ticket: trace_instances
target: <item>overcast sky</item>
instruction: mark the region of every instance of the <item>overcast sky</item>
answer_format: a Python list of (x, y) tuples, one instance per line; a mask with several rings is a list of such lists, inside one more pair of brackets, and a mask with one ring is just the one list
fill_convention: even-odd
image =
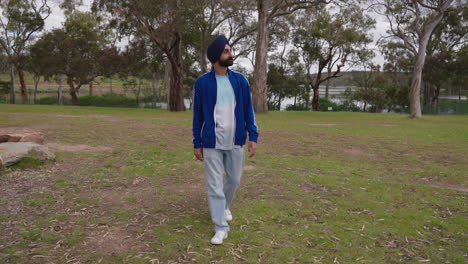
[[(376, 21), (376, 28), (372, 32), (374, 41), (371, 45), (371, 49), (372, 47), (376, 53), (376, 57), (374, 59), (374, 63), (382, 65), (384, 61), (383, 57), (375, 45), (376, 41), (383, 35), (385, 35), (385, 32), (388, 28), (388, 23), (384, 17), (374, 14), (373, 16)], [(64, 15), (58, 4), (62, 0), (52, 0), (50, 5), (52, 9), (52, 13), (46, 21), (45, 25), (45, 29), (48, 31), (52, 29), (61, 27), (65, 19)], [(91, 6), (92, 0), (83, 0), (83, 6), (79, 6), (79, 10), (85, 11), (90, 10)], [(245, 59), (238, 62), (243, 67), (247, 68), (247, 70), (253, 70), (251, 63)]]

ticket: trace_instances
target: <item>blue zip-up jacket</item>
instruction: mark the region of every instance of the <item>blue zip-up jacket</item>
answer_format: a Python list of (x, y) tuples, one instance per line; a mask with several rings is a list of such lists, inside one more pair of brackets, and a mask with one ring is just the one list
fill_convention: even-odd
[[(193, 105), (193, 124), (192, 131), (194, 148), (216, 148), (216, 143), (215, 125), (214, 116), (214, 111), (217, 99), (217, 83), (214, 69), (197, 79), (194, 86)], [(245, 145), (248, 130), (250, 141), (257, 142), (258, 136), (257, 127), (252, 102), (249, 83), (247, 79), (240, 73), (228, 69), (227, 73), (236, 98), (235, 113), (236, 126), (234, 142), (235, 145)]]

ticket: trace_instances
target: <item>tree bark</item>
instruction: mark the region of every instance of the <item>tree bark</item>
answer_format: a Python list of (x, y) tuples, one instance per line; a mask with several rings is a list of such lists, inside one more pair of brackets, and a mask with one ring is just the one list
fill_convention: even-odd
[(171, 82), (171, 86), (169, 98), (169, 111), (185, 111), (184, 99), (183, 94), (183, 77), (184, 79), (183, 70), (183, 63), (181, 41), (181, 37), (180, 33), (175, 33), (175, 39), (171, 49), (166, 51), (166, 53), (171, 64), (171, 71), (172, 75)]
[(270, 0), (258, 0), (258, 29), (256, 46), (256, 50), (254, 72), (254, 83), (252, 89), (252, 97), (254, 109), (257, 112), (268, 112), (267, 95), (267, 64), (268, 42), (269, 29), (268, 20), (268, 12), (270, 4)]
[(165, 66), (164, 85), (165, 85), (166, 97), (167, 109), (169, 109), (170, 94), (171, 86), (171, 78), (172, 80), (171, 71), (171, 63), (168, 61), (170, 60), (166, 60)]
[(410, 98), (410, 118), (419, 118), (422, 116), (421, 107), (421, 102), (420, 97), (421, 89), (422, 73), (425, 61), (427, 45), (430, 37), (434, 29), (441, 21), (444, 15), (444, 13), (453, 1), (454, 0), (447, 0), (441, 4), (443, 5), (435, 11), (435, 13), (431, 14), (429, 18), (423, 26), (420, 34), (419, 45), (416, 56), (416, 60), (411, 83)]
[(200, 65), (202, 74), (206, 73), (208, 70), (207, 66), (206, 53), (206, 48), (204, 32), (203, 31), (201, 38), (200, 46), (201, 48), (199, 52), (200, 52), (199, 56), (200, 61)]
[(112, 76), (110, 76), (110, 93), (113, 94), (113, 89), (112, 80)]
[(40, 80), (40, 75), (35, 74), (34, 77), (34, 89), (33, 102), (36, 103), (37, 99), (38, 84)]
[(425, 61), (427, 44), (432, 30), (428, 31), (425, 31), (424, 34), (420, 40), (417, 56), (414, 69), (411, 83), (410, 96), (410, 118), (419, 118), (422, 116), (421, 105), (421, 99), (420, 97), (421, 91), (422, 73)]
[[(328, 99), (329, 95), (329, 86), (330, 80), (329, 78), (326, 82), (325, 97), (326, 98)], [(332, 65), (331, 66), (332, 60), (330, 60), (327, 67), (327, 77), (331, 75)]]
[(152, 107), (156, 107), (157, 97), (157, 89), (156, 85), (157, 81), (157, 76), (156, 72), (153, 72), (152, 75), (152, 93), (153, 91)]
[(19, 67), (17, 67), (17, 70), (19, 78), (20, 83), (22, 100), (22, 104), (29, 104), (29, 98), (27, 89), (25, 81), (24, 70)]
[(93, 82), (92, 80), (89, 84), (89, 96), (92, 96), (93, 94)]
[(79, 105), (79, 101), (78, 99), (77, 92), (78, 92), (81, 85), (79, 85), (76, 87), (75, 87), (73, 82), (71, 78), (67, 78), (67, 82), (70, 88), (69, 94), (70, 94), (73, 106), (74, 105)]
[(433, 97), (431, 99), (431, 105), (433, 106), (437, 106), (439, 101), (439, 96), (441, 87), (440, 85), (435, 87)]
[(63, 78), (61, 74), (59, 77), (58, 97), (58, 103), (59, 105), (63, 105), (63, 99), (62, 82)]
[(318, 98), (319, 100), (319, 86), (315, 86), (317, 87), (313, 87), (313, 93), (312, 106), (312, 110), (314, 111), (318, 111), (319, 103)]
[(12, 63), (10, 66), (10, 83), (11, 81), (10, 88), (10, 104), (14, 104), (16, 103), (15, 92), (15, 83), (14, 70), (14, 66)]

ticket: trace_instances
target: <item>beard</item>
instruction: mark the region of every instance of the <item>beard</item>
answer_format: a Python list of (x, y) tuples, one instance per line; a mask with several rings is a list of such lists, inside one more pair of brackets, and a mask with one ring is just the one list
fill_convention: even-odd
[(231, 58), (227, 58), (226, 60), (219, 60), (219, 65), (225, 67), (227, 67), (232, 66), (234, 61), (233, 62), (233, 57), (229, 57)]

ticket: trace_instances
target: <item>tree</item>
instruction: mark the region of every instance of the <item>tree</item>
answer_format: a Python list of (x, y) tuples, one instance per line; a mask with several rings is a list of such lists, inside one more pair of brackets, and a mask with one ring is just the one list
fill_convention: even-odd
[(183, 64), (182, 41), (182, 32), (187, 23), (187, 18), (186, 14), (189, 10), (189, 5), (181, 5), (181, 0), (162, 0), (158, 1), (146, 0), (95, 0), (93, 3), (93, 10), (105, 10), (117, 17), (111, 22), (116, 24), (122, 32), (138, 37), (142, 38), (146, 37), (153, 43), (163, 50), (170, 64), (172, 74), (169, 99), (169, 111), (184, 111), (183, 82), (184, 77)]
[(433, 31), (429, 40), (426, 55), (426, 59), (422, 75), (423, 83), (423, 102), (424, 106), (436, 107), (442, 87), (450, 85), (450, 80), (453, 78), (452, 73), (456, 72), (455, 59), (457, 52), (467, 41), (468, 25), (467, 26), (468, 12), (468, 6), (461, 8), (450, 7), (447, 12), (442, 21)]
[(18, 72), (21, 87), (22, 103), (29, 103), (27, 88), (24, 77), (24, 66), (21, 62), (20, 58), (24, 55), (28, 42), (34, 34), (42, 30), (44, 26), (44, 22), (51, 13), (51, 9), (48, 5), (46, 0), (37, 1), (35, 0), (8, 0), (4, 1), (0, 1), (0, 9), (2, 13), (0, 17), (0, 45), (6, 52), (10, 66), (10, 103), (14, 104), (16, 102), (15, 95), (14, 78), (14, 70)]
[(82, 86), (94, 80), (99, 67), (96, 59), (106, 43), (104, 33), (99, 27), (99, 18), (88, 12), (82, 12), (76, 11), (68, 16), (64, 24), (63, 28), (54, 30), (45, 34), (39, 39), (35, 45), (42, 50), (44, 61), (42, 63), (46, 64), (49, 69), (46, 73), (46, 77), (65, 75), (67, 83), (69, 87), (69, 91), (73, 104), (79, 104), (78, 98), (77, 94)]
[(329, 2), (325, 0), (297, 1), (289, 0), (257, 0), (258, 25), (255, 54), (254, 75), (254, 82), (252, 88), (253, 105), (256, 112), (264, 112), (268, 111), (267, 98), (268, 91), (267, 84), (267, 63), (270, 26), (275, 19), (282, 16), (289, 15), (298, 10), (305, 9), (314, 8), (321, 4)]
[(105, 48), (99, 51), (97, 59), (99, 66), (99, 73), (103, 76), (109, 79), (110, 83), (110, 93), (113, 93), (112, 80), (114, 75), (118, 73), (121, 69), (122, 63), (122, 57), (117, 47), (113, 45)]
[(143, 41), (134, 41), (128, 45), (126, 49), (122, 52), (121, 67), (119, 71), (120, 78), (124, 81), (124, 85), (127, 90), (130, 90), (134, 93), (137, 103), (139, 103), (139, 97), (142, 91), (143, 79), (150, 79), (151, 75), (150, 70), (151, 72), (150, 62), (151, 64), (151, 58), (148, 54), (149, 52), (146, 45)]
[[(295, 45), (300, 51), (305, 64), (307, 81), (313, 90), (312, 111), (318, 111), (319, 105), (319, 88), (320, 84), (332, 78), (336, 78), (340, 76), (339, 74), (344, 66), (351, 63), (358, 58), (364, 56), (368, 56), (369, 52), (366, 45), (372, 41), (368, 31), (374, 27), (375, 21), (367, 15), (363, 15), (363, 10), (355, 5), (349, 5), (341, 9), (339, 13), (332, 15), (324, 8), (306, 11), (298, 20), (296, 28), (294, 41)], [(324, 76), (323, 71), (326, 67), (337, 68), (332, 74)], [(317, 70), (315, 74), (312, 74), (313, 65), (317, 65)]]
[[(216, 37), (217, 32), (223, 32), (228, 38), (231, 44), (237, 48), (237, 44), (250, 35), (255, 31), (256, 25), (252, 20), (252, 1), (224, 1), (203, 0), (194, 2), (188, 15), (190, 19), (183, 36), (186, 41), (185, 42), (193, 48), (196, 60), (199, 64), (201, 73), (208, 72), (207, 64), (206, 51), (208, 44)], [(244, 54), (243, 52), (235, 53), (236, 57)]]
[[(293, 51), (288, 51), (291, 36), (290, 27), (286, 17), (284, 17), (282, 23), (278, 23), (272, 29), (272, 39), (277, 42), (280, 49), (271, 56), (271, 62), (268, 66), (267, 80), (268, 90), (268, 104), (274, 108), (272, 109), (281, 110), (281, 102), (284, 98), (297, 95), (300, 84), (299, 78), (296, 78), (295, 72), (297, 65), (297, 53)], [(275, 46), (276, 43), (272, 45)]]
[(422, 74), (424, 66), (429, 38), (436, 27), (442, 20), (448, 9), (455, 0), (380, 0), (376, 5), (376, 12), (386, 17), (390, 25), (388, 32), (388, 38), (399, 39), (409, 51), (413, 54), (415, 59), (414, 64), (414, 69), (412, 77), (410, 99), (410, 116), (413, 118), (418, 118), (422, 116), (421, 107), (420, 95)]

